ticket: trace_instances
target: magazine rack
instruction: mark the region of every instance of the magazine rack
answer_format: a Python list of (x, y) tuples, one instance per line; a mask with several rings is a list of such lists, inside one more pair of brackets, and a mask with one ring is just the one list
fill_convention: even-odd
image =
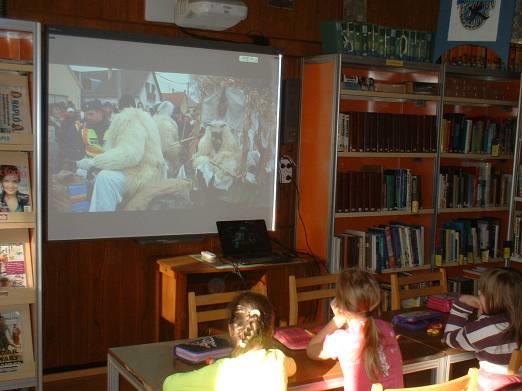
[(41, 171), (40, 150), (36, 147), (41, 145), (40, 103), (40, 24), (32, 22), (0, 19), (0, 138), (0, 390), (5, 390), (29, 387), (41, 388), (41, 336), (41, 214), (40, 205)]

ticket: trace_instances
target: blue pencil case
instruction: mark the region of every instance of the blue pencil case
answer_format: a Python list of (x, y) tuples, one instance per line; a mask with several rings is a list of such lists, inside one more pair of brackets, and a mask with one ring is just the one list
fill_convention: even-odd
[(443, 314), (439, 312), (433, 311), (413, 311), (409, 312), (395, 315), (392, 319), (392, 323), (397, 326), (412, 330), (426, 329), (430, 324), (435, 322), (439, 322), (443, 320)]

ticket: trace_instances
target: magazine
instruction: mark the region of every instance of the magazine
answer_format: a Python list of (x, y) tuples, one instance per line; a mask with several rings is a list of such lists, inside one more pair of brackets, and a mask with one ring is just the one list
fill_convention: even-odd
[(33, 354), (33, 340), (31, 330), (31, 323), (28, 303), (21, 305), (6, 305), (0, 307), (0, 384), (4, 381), (8, 381), (36, 376), (35, 361)]
[(0, 288), (20, 288), (27, 287), (25, 250), (25, 243), (0, 243)]
[(29, 97), (28, 84), (28, 78), (27, 76), (14, 73), (0, 72), (0, 138), (3, 141), (5, 135), (16, 133), (31, 133), (31, 123)]
[(27, 153), (21, 152), (1, 152), (0, 157), (0, 212), (32, 212), (31, 187), (30, 182), (28, 157)]
[(24, 351), (26, 343), (31, 343), (31, 335), (24, 335), (24, 322), (28, 321), (28, 317), (24, 317), (21, 311), (14, 308), (4, 310), (3, 307), (0, 311), (0, 380), (2, 379), (2, 375), (6, 373), (17, 372), (21, 370), (25, 360)]

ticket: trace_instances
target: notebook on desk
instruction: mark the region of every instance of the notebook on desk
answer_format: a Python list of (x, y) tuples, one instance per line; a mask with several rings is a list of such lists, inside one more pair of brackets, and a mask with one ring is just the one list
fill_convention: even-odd
[(270, 240), (264, 220), (236, 220), (232, 221), (220, 221), (216, 222), (224, 259), (246, 265), (250, 264), (277, 263), (289, 261), (288, 257), (273, 251)]

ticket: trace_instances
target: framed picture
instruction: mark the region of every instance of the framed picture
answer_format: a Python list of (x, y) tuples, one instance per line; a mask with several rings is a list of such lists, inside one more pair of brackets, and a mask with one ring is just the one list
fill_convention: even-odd
[(33, 343), (32, 330), (28, 303), (21, 305), (16, 305), (0, 306), (0, 382), (13, 380), (35, 376), (35, 363), (33, 351)]
[(433, 55), (434, 63), (446, 51), (457, 46), (471, 44), (492, 49), (507, 65), (508, 61), (509, 49), (515, 0), (482, 0), (478, 1), (456, 0), (441, 0), (440, 4), (437, 30)]

